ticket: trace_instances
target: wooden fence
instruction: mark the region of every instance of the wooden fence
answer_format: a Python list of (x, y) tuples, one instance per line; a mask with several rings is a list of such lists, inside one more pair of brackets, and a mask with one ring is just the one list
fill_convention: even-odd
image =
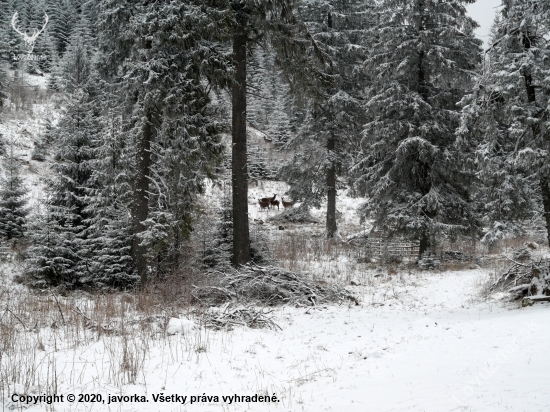
[(366, 240), (366, 248), (372, 253), (376, 255), (391, 255), (413, 257), (418, 256), (419, 250), (419, 244), (414, 242), (397, 239), (388, 240), (390, 239), (371, 237)]

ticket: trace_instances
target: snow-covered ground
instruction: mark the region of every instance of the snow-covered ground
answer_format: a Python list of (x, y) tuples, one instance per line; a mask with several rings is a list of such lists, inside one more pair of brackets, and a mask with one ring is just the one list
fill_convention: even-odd
[[(14, 90), (12, 100), (8, 99), (2, 112), (2, 120), (0, 124), (0, 136), (4, 143), (7, 155), (13, 148), (13, 154), (20, 162), (21, 168), (20, 173), (24, 179), (29, 192), (28, 204), (31, 212), (35, 212), (37, 207), (44, 198), (44, 179), (50, 175), (48, 164), (49, 157), (43, 161), (32, 160), (32, 154), (37, 144), (43, 138), (48, 122), (52, 126), (56, 125), (61, 115), (61, 107), (62, 97), (47, 90), (48, 77), (27, 74), (23, 73), (23, 78), (12, 86)], [(14, 75), (13, 71), (9, 71), (8, 76), (11, 82)], [(0, 158), (0, 165), (3, 170), (3, 160)]]
[[(282, 330), (277, 331), (237, 328), (232, 331), (207, 330), (191, 322), (185, 322), (181, 333), (134, 336), (126, 339), (83, 331), (79, 342), (64, 343), (55, 329), (27, 332), (42, 342), (36, 352), (36, 382), (46, 383), (46, 376), (55, 377), (56, 394), (101, 394), (105, 403), (55, 403), (52, 410), (173, 411), (452, 411), (547, 411), (550, 406), (550, 359), (548, 355), (550, 311), (546, 303), (521, 309), (509, 303), (479, 299), (480, 285), (487, 279), (487, 271), (481, 270), (437, 273), (427, 272), (378, 277), (368, 286), (358, 286), (351, 288), (364, 299), (361, 306), (325, 306), (314, 308), (279, 308), (270, 313)], [(223, 402), (223, 396), (236, 395), (243, 396), (276, 394), (278, 403)], [(186, 405), (155, 402), (159, 394), (188, 396)], [(110, 395), (139, 395), (149, 402), (125, 402), (108, 404)], [(49, 387), (29, 388), (27, 394), (51, 394), (52, 382)], [(125, 362), (136, 365), (139, 374), (132, 376)], [(218, 402), (201, 401), (203, 396), (219, 396)], [(23, 392), (22, 385), (11, 385), (10, 392)], [(29, 411), (46, 409), (43, 404), (29, 407)], [(19, 406), (5, 398), (4, 407)], [(24, 362), (28, 354), (21, 354), (19, 361)], [(189, 405), (191, 395), (197, 398)]]

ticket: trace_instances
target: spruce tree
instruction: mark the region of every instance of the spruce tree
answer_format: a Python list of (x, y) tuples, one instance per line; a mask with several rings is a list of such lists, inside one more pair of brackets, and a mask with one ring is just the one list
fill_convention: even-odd
[(57, 53), (60, 58), (63, 57), (69, 43), (69, 39), (73, 33), (74, 28), (78, 20), (78, 12), (72, 0), (54, 0), (50, 7), (52, 11), (51, 22), (51, 33), (55, 41)]
[(437, 2), (426, 0), (384, 0), (379, 5), (377, 23), (372, 32), (375, 38), (364, 68), (374, 77), (365, 105), (368, 118), (363, 130), (362, 157), (355, 167), (357, 173), (356, 188), (371, 199), (361, 210), (362, 218), (373, 218), (375, 227), (391, 235), (400, 234), (420, 241), (420, 254), (434, 247), (434, 239), (444, 233), (473, 233), (479, 226), (471, 206), (469, 185), (471, 178), (463, 169), (454, 145), (454, 133), (459, 121), (457, 105), (471, 81), (471, 76), (479, 60), (481, 42), (475, 38), (473, 30), (477, 25), (466, 13), (465, 5), (468, 1)]
[(22, 38), (12, 27), (11, 20), (15, 12), (21, 11), (20, 4), (18, 1), (8, 1), (3, 7), (5, 11), (5, 16), (2, 20), (2, 36), (6, 59), (9, 63), (10, 69), (15, 69), (19, 68), (21, 62), (13, 58), (17, 55), (26, 53), (26, 48)]
[(90, 74), (91, 66), (92, 54), (84, 35), (80, 32), (76, 32), (69, 38), (63, 58), (59, 62), (59, 66), (57, 83), (63, 91), (70, 93), (87, 80)]
[(212, 47), (201, 47), (204, 33), (211, 25), (210, 17), (203, 10), (187, 3), (179, 4), (163, 1), (152, 4), (146, 1), (130, 2), (119, 0), (109, 0), (102, 3), (100, 39), (101, 65), (106, 78), (116, 84), (123, 97), (119, 102), (125, 116), (124, 128), (132, 137), (131, 147), (133, 160), (127, 170), (132, 196), (131, 208), (132, 222), (132, 257), (135, 270), (144, 285), (147, 280), (149, 263), (155, 260), (173, 259), (175, 252), (167, 249), (176, 248), (189, 235), (191, 210), (197, 193), (201, 191), (204, 177), (212, 174), (220, 157), (221, 145), (219, 139), (220, 126), (210, 111), (209, 85), (203, 81), (203, 73), (216, 69), (219, 51)]
[(35, 227), (34, 246), (31, 253), (34, 264), (29, 271), (35, 276), (51, 283), (62, 283), (70, 285), (81, 285), (92, 281), (91, 262), (93, 258), (93, 244), (90, 240), (93, 212), (90, 208), (90, 194), (96, 186), (93, 171), (93, 165), (97, 135), (101, 129), (99, 106), (97, 99), (97, 91), (93, 82), (86, 82), (76, 91), (74, 99), (70, 102), (63, 117), (53, 132), (56, 137), (57, 148), (55, 154), (55, 162), (52, 166), (54, 174), (48, 185), (49, 196), (45, 204), (44, 224)]
[(301, 201), (308, 206), (320, 206), (321, 200), (327, 199), (326, 233), (329, 238), (337, 235), (336, 212), (336, 201), (337, 189), (339, 185), (337, 176), (346, 177), (353, 162), (353, 154), (357, 148), (362, 124), (365, 120), (362, 109), (363, 90), (368, 86), (368, 79), (362, 66), (367, 53), (370, 37), (369, 28), (373, 22), (372, 3), (363, 1), (334, 1), (318, 0), (306, 2), (300, 12), (307, 23), (317, 49), (323, 56), (325, 65), (322, 69), (330, 76), (331, 82), (323, 87), (321, 96), (309, 102), (306, 116), (292, 145), (301, 149), (282, 171), (282, 176), (291, 185), (290, 194), (293, 199)]
[(8, 86), (8, 83), (7, 74), (4, 67), (0, 64), (0, 108), (4, 106), (4, 101), (8, 96), (7, 90)]
[(28, 191), (24, 185), (23, 180), (19, 174), (20, 165), (14, 155), (12, 142), (6, 159), (4, 169), (4, 176), (0, 182), (0, 236), (9, 241), (14, 239), (23, 237), (26, 231), (28, 210), (26, 209)]
[(9, 38), (9, 30), (10, 28), (8, 23), (11, 18), (9, 0), (2, 0), (0, 3), (0, 57), (3, 61), (0, 65), (0, 109), (3, 105), (4, 101), (8, 96), (7, 91), (8, 86), (7, 71), (7, 65), (3, 62), (11, 60)]
[(91, 179), (94, 183), (89, 193), (89, 201), (87, 210), (91, 217), (88, 221), (90, 225), (90, 232), (88, 237), (92, 252), (91, 270), (94, 275), (94, 283), (122, 287), (134, 285), (140, 280), (135, 271), (131, 251), (132, 242), (131, 221), (131, 206), (132, 198), (129, 174), (132, 162), (131, 138), (123, 129), (122, 115), (116, 103), (117, 99), (113, 92), (113, 87), (93, 75), (92, 80), (102, 91), (98, 97), (101, 102), (108, 102), (106, 110), (102, 111), (101, 122), (101, 129), (97, 136), (95, 147), (95, 155), (91, 162), (93, 172)]
[(271, 49), (256, 48), (250, 58), (248, 87), (249, 91), (249, 101), (247, 115), (247, 121), (253, 127), (265, 133), (275, 147), (282, 148), (291, 139), (292, 121), (292, 116), (294, 97), (290, 91), (289, 85), (284, 80), (281, 69), (277, 67), (275, 52)]
[(548, 164), (549, 136), (547, 127), (550, 87), (547, 80), (550, 75), (550, 52), (546, 39), (550, 33), (547, 2), (535, 0), (523, 1), (506, 0), (492, 28), (492, 36), (483, 67), (478, 76), (476, 87), (462, 102), (463, 110), (462, 123), (458, 133), (463, 150), (475, 154), (478, 161), (478, 174), (481, 178), (479, 196), (488, 225), (501, 231), (514, 229), (539, 209), (543, 209), (548, 239), (550, 243), (550, 189), (549, 185), (550, 171)]

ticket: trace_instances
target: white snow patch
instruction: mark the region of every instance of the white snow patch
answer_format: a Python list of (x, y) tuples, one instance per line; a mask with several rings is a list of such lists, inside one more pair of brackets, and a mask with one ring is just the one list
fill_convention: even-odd
[(168, 323), (166, 331), (167, 335), (184, 334), (188, 334), (197, 327), (195, 322), (187, 319), (175, 318), (171, 318)]

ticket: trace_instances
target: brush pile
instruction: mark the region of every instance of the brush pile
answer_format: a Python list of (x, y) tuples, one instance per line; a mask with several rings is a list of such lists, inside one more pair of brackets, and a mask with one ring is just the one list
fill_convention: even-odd
[(216, 330), (224, 329), (231, 330), (236, 326), (245, 326), (254, 329), (261, 329), (282, 330), (268, 315), (272, 312), (252, 306), (235, 306), (231, 304), (227, 304), (219, 310), (211, 310), (197, 314), (204, 326)]
[(550, 301), (550, 260), (542, 260), (538, 262), (523, 263), (515, 262), (507, 272), (501, 275), (491, 286), (490, 291), (493, 292), (505, 290), (509, 293), (512, 300), (524, 299), (524, 307), (538, 301)]
[(226, 272), (211, 271), (211, 286), (194, 287), (191, 293), (196, 302), (209, 306), (214, 306), (229, 302), (247, 304), (252, 303), (262, 306), (292, 305), (297, 306), (314, 306), (322, 303), (350, 301), (358, 305), (357, 298), (340, 285), (334, 285), (322, 284), (305, 275), (293, 273), (278, 267), (245, 266), (238, 269), (232, 269)]
[(310, 213), (308, 209), (304, 207), (299, 207), (295, 208), (286, 209), (281, 213), (271, 217), (268, 220), (272, 222), (281, 222), (302, 224), (315, 223), (313, 224), (319, 223), (319, 220), (313, 217)]

